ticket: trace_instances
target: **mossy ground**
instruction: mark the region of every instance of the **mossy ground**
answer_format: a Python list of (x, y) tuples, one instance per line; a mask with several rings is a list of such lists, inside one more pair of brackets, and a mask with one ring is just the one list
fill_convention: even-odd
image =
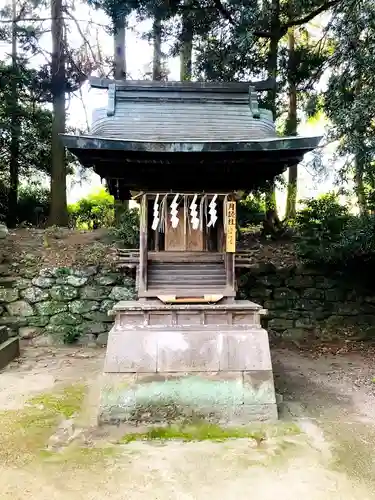
[(180, 440), (185, 442), (196, 441), (217, 441), (221, 442), (230, 439), (253, 439), (258, 445), (270, 438), (292, 435), (296, 435), (300, 433), (298, 426), (292, 423), (282, 423), (275, 425), (255, 425), (251, 427), (222, 427), (218, 425), (206, 423), (201, 421), (194, 424), (178, 425), (170, 425), (163, 427), (151, 427), (147, 432), (127, 433), (121, 438), (120, 442), (124, 444), (135, 441), (168, 440)]
[(98, 448), (92, 447), (80, 447), (74, 444), (68, 446), (61, 451), (57, 452), (47, 450), (48, 441), (63, 420), (69, 419), (80, 413), (87, 389), (83, 385), (75, 384), (66, 387), (58, 391), (41, 394), (27, 401), (24, 409), (0, 412), (0, 424), (1, 428), (0, 439), (0, 462), (5, 465), (20, 466), (35, 462), (66, 463), (73, 465), (94, 463), (105, 458), (113, 452), (111, 447)]

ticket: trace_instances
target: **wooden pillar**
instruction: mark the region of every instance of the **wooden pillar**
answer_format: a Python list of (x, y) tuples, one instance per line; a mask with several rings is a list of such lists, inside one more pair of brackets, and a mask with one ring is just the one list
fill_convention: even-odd
[(148, 238), (147, 230), (148, 224), (148, 209), (147, 196), (145, 193), (142, 197), (140, 209), (140, 231), (139, 254), (139, 264), (138, 287), (138, 292), (142, 293), (147, 290), (147, 272), (148, 250), (147, 246)]
[(226, 279), (226, 287), (230, 290), (235, 290), (235, 263), (236, 241), (236, 201), (228, 201), (224, 208), (225, 212), (226, 224), (225, 223), (226, 231), (225, 257)]

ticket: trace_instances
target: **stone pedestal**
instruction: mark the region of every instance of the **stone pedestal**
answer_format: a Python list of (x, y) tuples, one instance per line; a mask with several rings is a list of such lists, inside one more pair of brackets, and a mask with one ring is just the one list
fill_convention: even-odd
[(161, 423), (197, 418), (209, 421), (230, 424), (244, 424), (254, 421), (271, 421), (277, 419), (277, 410), (270, 353), (267, 333), (260, 325), (261, 306), (248, 301), (239, 301), (209, 305), (205, 304), (179, 304), (167, 305), (157, 301), (132, 301), (120, 303), (114, 307), (115, 323), (109, 334), (105, 364), (99, 418), (100, 422)]

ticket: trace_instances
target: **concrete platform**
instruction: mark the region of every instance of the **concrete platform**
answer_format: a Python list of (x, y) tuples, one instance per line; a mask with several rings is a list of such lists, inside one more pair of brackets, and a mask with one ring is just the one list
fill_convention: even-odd
[(271, 421), (277, 419), (277, 409), (267, 331), (260, 327), (261, 306), (248, 301), (239, 301), (226, 304), (191, 304), (166, 305), (159, 302), (132, 301), (119, 303), (114, 310), (116, 317), (114, 326), (109, 334), (102, 387), (99, 422), (114, 423), (124, 421), (137, 423), (168, 422), (190, 418), (197, 418), (229, 424), (244, 424), (253, 421)]

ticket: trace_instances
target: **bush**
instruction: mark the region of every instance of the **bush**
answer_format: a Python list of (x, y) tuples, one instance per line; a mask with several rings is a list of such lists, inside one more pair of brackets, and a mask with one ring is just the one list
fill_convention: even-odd
[(238, 225), (242, 228), (253, 225), (257, 225), (261, 224), (264, 218), (265, 210), (265, 202), (263, 198), (259, 195), (250, 194), (246, 197), (237, 204), (237, 221)]
[(24, 186), (20, 187), (18, 194), (17, 219), (19, 223), (25, 223), (37, 226), (43, 225), (49, 213), (50, 205), (50, 193), (49, 189), (32, 185), (30, 186)]
[(138, 248), (139, 244), (139, 211), (136, 207), (132, 209), (125, 209), (121, 215), (119, 223), (116, 227), (112, 228), (111, 233), (115, 240), (119, 242), (123, 248)]
[(323, 257), (326, 262), (342, 266), (360, 265), (361, 267), (375, 264), (375, 215), (367, 215), (365, 216), (355, 216), (351, 217), (341, 233), (339, 238), (332, 244), (327, 247), (324, 252)]
[(74, 204), (69, 205), (68, 209), (72, 227), (84, 229), (95, 229), (103, 227), (112, 227), (114, 220), (114, 197), (107, 192), (105, 188), (100, 188)]
[(305, 200), (304, 203), (305, 207), (297, 213), (295, 223), (295, 230), (297, 234), (297, 250), (300, 257), (307, 261), (316, 262), (324, 260), (327, 252), (330, 247), (340, 240), (342, 232), (347, 226), (352, 217), (351, 217), (347, 208), (339, 203), (337, 196), (333, 193), (328, 193), (318, 198)]

